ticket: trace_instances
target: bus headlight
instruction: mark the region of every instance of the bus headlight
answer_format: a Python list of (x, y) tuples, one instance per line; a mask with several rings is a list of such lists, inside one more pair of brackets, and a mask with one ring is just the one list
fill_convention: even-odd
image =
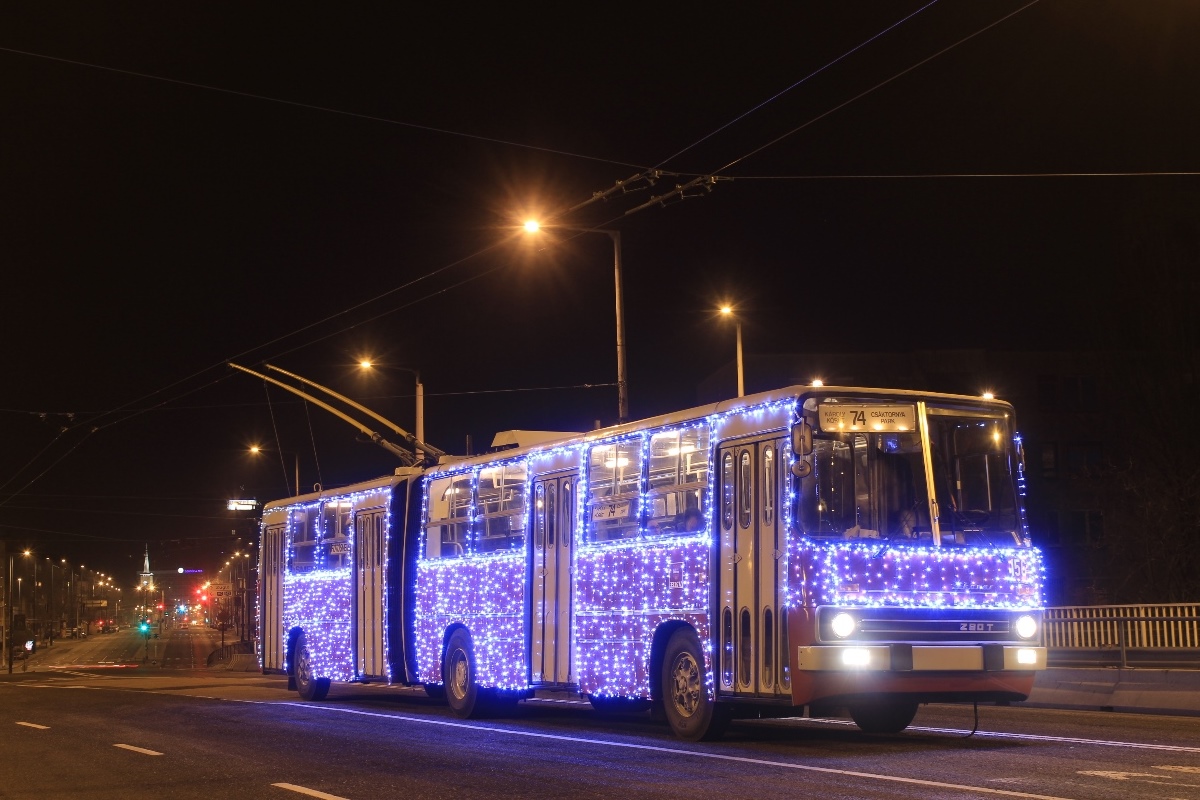
[(845, 612), (842, 612), (835, 615), (832, 619), (830, 625), (832, 631), (838, 638), (845, 638), (851, 635), (854, 631), (856, 627), (856, 622), (853, 616)]
[(1015, 630), (1019, 637), (1023, 639), (1031, 639), (1037, 634), (1038, 626), (1037, 620), (1032, 615), (1022, 615), (1015, 620)]

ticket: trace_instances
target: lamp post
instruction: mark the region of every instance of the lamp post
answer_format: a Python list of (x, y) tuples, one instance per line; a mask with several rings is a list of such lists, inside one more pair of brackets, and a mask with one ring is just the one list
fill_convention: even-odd
[(46, 557), (48, 564), (47, 570), (49, 579), (49, 583), (48, 608), (47, 613), (49, 620), (47, 631), (48, 639), (48, 644), (52, 646), (56, 630), (58, 621), (55, 615), (55, 604), (54, 565), (50, 558)]
[[(414, 433), (417, 440), (421, 442), (425, 442), (424, 427), (424, 387), (418, 370), (412, 368), (392, 366), (382, 367), (371, 360), (365, 358), (359, 361), (359, 368), (366, 371), (378, 368), (383, 368), (411, 373), (414, 377), (415, 383), (415, 426)], [(417, 449), (416, 454), (419, 461), (423, 456), (423, 452)]]
[(720, 308), (720, 312), (723, 316), (732, 317), (736, 325), (736, 358), (737, 380), (737, 395), (739, 398), (744, 396), (744, 375), (741, 319), (734, 313), (734, 309), (730, 305), (726, 305)]
[(8, 674), (12, 674), (12, 667), (13, 655), (12, 651), (13, 641), (12, 625), (13, 621), (12, 586), (14, 569), (14, 554), (8, 553), (8, 571), (6, 585), (6, 608), (4, 631), (5, 635), (3, 644)]
[[(620, 230), (565, 226), (554, 225), (553, 229), (584, 233), (597, 233), (606, 235), (612, 240), (614, 253), (613, 259), (614, 269), (616, 330), (618, 405), (618, 423), (625, 423), (629, 418), (628, 384), (626, 374), (626, 348), (622, 294), (621, 271), (622, 260)], [(525, 231), (531, 234), (539, 232), (542, 227), (535, 219), (524, 222)]]
[[(294, 457), (295, 494), (297, 496), (301, 495), (300, 484), (300, 473), (298, 453), (291, 453)], [(250, 445), (249, 452), (253, 455), (258, 455), (266, 451), (258, 445)], [(280, 451), (281, 460), (286, 453)]]
[[(38, 621), (37, 594), (37, 560), (31, 549), (27, 549), (22, 552), (24, 557), (31, 559), (33, 566), (33, 580), (31, 584), (31, 610), (26, 624), (32, 626), (32, 622)], [(19, 597), (20, 599), (22, 585), (21, 579), (18, 579)], [(22, 610), (24, 611), (23, 603)]]

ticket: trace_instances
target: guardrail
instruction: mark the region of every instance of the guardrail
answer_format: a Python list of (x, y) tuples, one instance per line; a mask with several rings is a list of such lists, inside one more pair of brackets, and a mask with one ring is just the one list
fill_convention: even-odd
[(1044, 633), (1051, 662), (1061, 665), (1140, 666), (1200, 666), (1200, 604), (1159, 604), (1068, 607), (1046, 608)]

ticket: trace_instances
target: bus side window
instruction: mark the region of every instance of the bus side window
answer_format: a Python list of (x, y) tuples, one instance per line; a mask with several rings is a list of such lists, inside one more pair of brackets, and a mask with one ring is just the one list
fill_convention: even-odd
[(690, 533), (707, 528), (703, 515), (708, 478), (709, 429), (705, 425), (681, 430), (658, 431), (651, 436), (646, 505), (647, 514), (646, 529), (649, 534), (671, 534)]
[(527, 472), (526, 462), (517, 462), (480, 469), (477, 485), (477, 509), (480, 525), (477, 551), (482, 553), (506, 551), (523, 549), (525, 543), (526, 505), (525, 492)]
[(594, 446), (589, 452), (588, 474), (587, 528), (589, 541), (597, 542), (633, 538), (638, 535), (639, 527), (642, 451), (642, 438), (640, 436), (613, 443)]
[(465, 556), (470, 549), (471, 473), (463, 473), (458, 475), (431, 480), (428, 485), (426, 530), (426, 558), (451, 558)]
[(315, 522), (306, 511), (293, 511), (289, 519), (291, 536), (288, 557), (288, 572), (308, 572), (316, 568), (315, 556), (316, 540)]

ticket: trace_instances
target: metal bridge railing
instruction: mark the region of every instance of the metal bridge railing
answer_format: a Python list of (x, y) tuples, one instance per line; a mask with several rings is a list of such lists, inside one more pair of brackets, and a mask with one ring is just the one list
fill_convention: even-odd
[[(1047, 608), (1045, 618), (1045, 641), (1054, 661), (1056, 653), (1060, 660), (1109, 662), (1104, 653), (1118, 653), (1121, 667), (1127, 667), (1132, 657), (1140, 663), (1194, 665), (1200, 656), (1200, 604), (1160, 604), (1154, 605), (1073, 606)], [(1098, 653), (1096, 658), (1082, 657), (1089, 652)]]

